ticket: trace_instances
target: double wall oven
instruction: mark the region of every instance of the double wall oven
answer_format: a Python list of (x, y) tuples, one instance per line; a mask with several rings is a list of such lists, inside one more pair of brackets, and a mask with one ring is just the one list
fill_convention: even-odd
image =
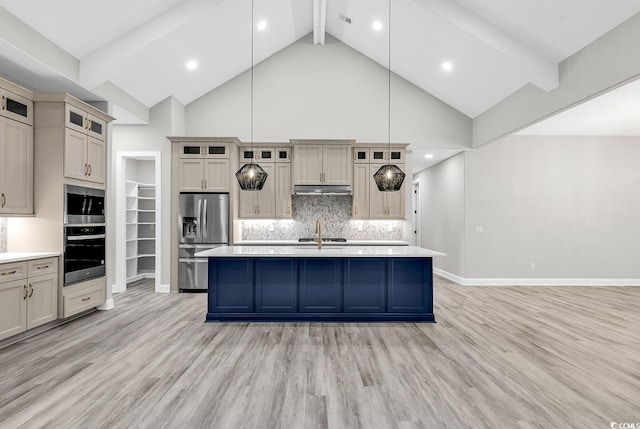
[(105, 276), (105, 254), (106, 230), (104, 209), (105, 205), (105, 190), (70, 185), (65, 185), (64, 218), (64, 286), (94, 278)]

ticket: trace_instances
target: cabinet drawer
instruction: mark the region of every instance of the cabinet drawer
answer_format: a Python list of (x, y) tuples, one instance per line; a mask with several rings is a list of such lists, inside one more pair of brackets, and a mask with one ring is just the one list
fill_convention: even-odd
[[(76, 285), (76, 290), (68, 293), (63, 290), (63, 317), (66, 318), (81, 312), (98, 306), (104, 304), (106, 299), (105, 294), (105, 290), (104, 277), (95, 281), (90, 281), (85, 284)], [(72, 287), (73, 286), (68, 286), (64, 289)]]
[(0, 283), (16, 280), (23, 279), (27, 277), (27, 261), (23, 262), (18, 262), (14, 263), (0, 264)]
[(50, 258), (46, 258), (28, 261), (28, 276), (30, 277), (48, 274), (57, 273), (58, 261), (56, 257), (52, 257)]

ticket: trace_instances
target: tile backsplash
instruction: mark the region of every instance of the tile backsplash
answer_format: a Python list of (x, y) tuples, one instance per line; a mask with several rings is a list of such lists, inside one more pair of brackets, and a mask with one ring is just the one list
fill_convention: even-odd
[(320, 218), (322, 226), (322, 236), (327, 237), (340, 237), (348, 239), (389, 239), (398, 240), (402, 239), (402, 221), (384, 221), (350, 220), (352, 209), (352, 196), (314, 196), (298, 195), (292, 197), (293, 220), (241, 220), (242, 240), (293, 240), (303, 237), (315, 237), (315, 220)]
[(3, 253), (7, 251), (7, 219), (5, 218), (0, 217), (0, 253)]

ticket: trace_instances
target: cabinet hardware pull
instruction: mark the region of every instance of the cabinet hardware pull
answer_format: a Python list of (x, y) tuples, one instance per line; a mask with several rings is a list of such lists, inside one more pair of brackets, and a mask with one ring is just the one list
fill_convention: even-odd
[(29, 289), (30, 291), (28, 296), (30, 299), (33, 295), (34, 290), (31, 283), (30, 285), (29, 283)]
[(92, 123), (91, 119), (88, 119), (87, 122), (87, 129), (90, 130), (91, 130), (91, 127)]
[(207, 187), (207, 179), (204, 180), (204, 186), (206, 190)]
[(86, 297), (88, 298), (84, 298), (80, 301), (84, 302), (87, 301), (91, 299), (91, 297)]
[(35, 268), (38, 270), (45, 269), (49, 268), (50, 265), (46, 265), (44, 266), (39, 266)]
[(91, 176), (92, 174), (92, 167), (89, 163), (88, 168), (89, 166), (89, 174), (87, 175)]
[(6, 197), (4, 193), (1, 194), (2, 198), (2, 203), (1, 207), (4, 208), (6, 204)]
[(2, 96), (2, 110), (6, 110), (6, 97), (4, 96)]
[(13, 270), (13, 271), (4, 272), (0, 273), (1, 276), (10, 275), (12, 275), (17, 273), (17, 270)]
[(26, 300), (28, 295), (28, 291), (26, 283), (24, 286), (23, 284), (24, 292), (23, 300)]

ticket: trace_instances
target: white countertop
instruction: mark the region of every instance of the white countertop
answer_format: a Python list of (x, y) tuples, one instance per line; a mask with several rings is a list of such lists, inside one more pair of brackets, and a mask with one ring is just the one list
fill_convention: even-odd
[(60, 256), (60, 253), (54, 252), (9, 252), (5, 253), (0, 253), (0, 263), (18, 262), (23, 261), (43, 258), (50, 257)]
[(223, 246), (196, 253), (195, 257), (314, 257), (428, 257), (446, 256), (446, 254), (428, 249), (412, 246), (329, 246), (319, 249), (315, 246)]
[[(401, 240), (347, 240), (347, 242), (323, 242), (323, 246), (392, 246), (410, 246), (409, 242)], [(234, 243), (237, 246), (317, 246), (317, 244), (312, 242), (300, 242), (297, 240), (241, 240)]]

